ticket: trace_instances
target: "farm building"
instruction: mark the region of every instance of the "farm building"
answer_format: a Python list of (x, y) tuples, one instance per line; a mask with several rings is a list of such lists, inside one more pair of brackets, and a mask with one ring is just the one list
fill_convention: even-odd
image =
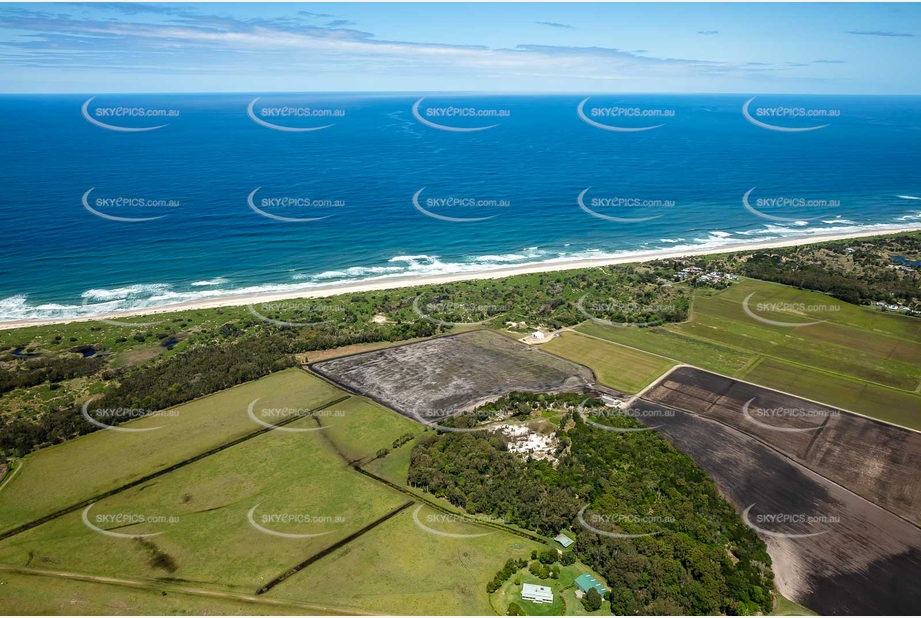
[(561, 533), (553, 539), (565, 548), (567, 548), (575, 542), (568, 537)]
[(594, 587), (603, 598), (606, 593), (606, 589), (591, 575), (587, 574), (583, 574), (576, 578), (574, 583), (583, 594), (588, 592), (587, 591)]
[(545, 335), (543, 332), (539, 331), (535, 331), (535, 332), (531, 334), (533, 339), (538, 341), (543, 340), (545, 339)]
[(553, 594), (551, 588), (538, 585), (525, 583), (522, 588), (521, 599), (539, 603), (553, 603)]

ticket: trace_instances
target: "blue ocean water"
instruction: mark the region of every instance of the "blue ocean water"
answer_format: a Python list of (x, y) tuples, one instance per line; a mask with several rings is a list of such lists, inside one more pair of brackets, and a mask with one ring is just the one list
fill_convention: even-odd
[[(368, 278), (472, 271), (526, 263), (730, 245), (799, 236), (906, 227), (921, 223), (921, 97), (758, 96), (748, 110), (753, 119), (783, 128), (826, 127), (800, 132), (773, 130), (749, 122), (741, 112), (749, 95), (664, 95), (594, 96), (582, 108), (589, 121), (624, 128), (658, 127), (632, 133), (595, 127), (577, 114), (581, 96), (427, 95), (413, 115), (420, 94), (234, 95), (100, 95), (81, 111), (89, 96), (0, 96), (0, 220), (3, 226), (4, 258), (0, 264), (0, 320), (66, 317), (163, 305), (205, 297), (261, 291), (283, 291)], [(120, 107), (179, 111), (177, 116), (142, 117), (104, 111)], [(287, 131), (266, 127), (246, 113), (255, 97), (253, 117), (285, 128), (325, 128), (313, 131)], [(92, 120), (120, 128), (164, 127), (129, 133), (100, 126)], [(445, 131), (422, 121), (452, 128), (492, 127), (477, 131)], [(832, 110), (819, 118), (800, 110)], [(300, 109), (297, 116), (271, 111)], [(304, 110), (326, 110), (314, 118)], [(453, 109), (498, 111), (437, 112)]]

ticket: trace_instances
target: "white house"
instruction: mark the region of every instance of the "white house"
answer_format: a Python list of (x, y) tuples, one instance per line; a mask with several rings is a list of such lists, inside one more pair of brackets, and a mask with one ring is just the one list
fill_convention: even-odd
[(553, 594), (551, 588), (534, 584), (524, 583), (522, 589), (521, 595), (523, 600), (527, 600), (537, 603), (553, 603)]
[(534, 331), (536, 332), (532, 333), (532, 337), (534, 340), (541, 341), (545, 339), (545, 334), (539, 331)]

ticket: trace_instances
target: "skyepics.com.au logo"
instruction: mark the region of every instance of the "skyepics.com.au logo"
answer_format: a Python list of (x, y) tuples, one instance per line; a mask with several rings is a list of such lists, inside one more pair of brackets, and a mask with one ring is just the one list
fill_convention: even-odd
[[(752, 411), (752, 405), (756, 398), (752, 398), (743, 404), (742, 413), (746, 420), (760, 427), (774, 431), (792, 433), (815, 431), (823, 427), (825, 419), (840, 415), (840, 411), (808, 408), (792, 408), (786, 407), (760, 408), (756, 407)], [(819, 423), (809, 427), (786, 427), (764, 422), (768, 420), (773, 420), (780, 423), (800, 423), (805, 420), (811, 420)]]
[[(666, 123), (657, 121), (673, 118), (677, 115), (674, 109), (656, 109), (635, 106), (631, 107), (619, 106), (599, 106), (591, 107), (586, 112), (586, 105), (591, 97), (587, 97), (577, 105), (577, 116), (587, 124), (596, 128), (608, 131), (629, 133), (646, 131), (664, 127)], [(658, 123), (649, 125), (650, 120)]]
[[(472, 326), (481, 325), (502, 315), (511, 310), (511, 305), (460, 303), (452, 301), (440, 301), (428, 303), (421, 305), (422, 294), (418, 294), (411, 305), (415, 313), (425, 320), (435, 324), (452, 327), (457, 326)], [(489, 316), (477, 321), (467, 322), (447, 320), (443, 318), (465, 315), (484, 315)]]
[[(256, 194), (262, 189), (259, 187), (248, 194), (247, 203), (252, 211), (262, 216), (276, 221), (297, 223), (314, 222), (329, 218), (333, 214), (320, 214), (331, 209), (346, 207), (346, 203), (344, 199), (314, 198), (306, 196), (291, 196), (271, 197), (265, 196), (259, 199), (257, 206)], [(308, 214), (321, 216), (289, 216), (294, 213), (299, 214)]]
[(96, 503), (92, 503), (82, 511), (81, 518), (84, 525), (92, 531), (102, 535), (114, 538), (137, 539), (157, 536), (164, 533), (164, 531), (145, 533), (126, 533), (116, 532), (102, 526), (108, 526), (112, 528), (123, 528), (129, 526), (141, 526), (148, 527), (154, 525), (160, 527), (179, 523), (179, 517), (174, 515), (150, 514), (134, 512), (99, 513), (90, 518), (90, 511)]
[[(424, 187), (416, 192), (412, 198), (412, 203), (417, 211), (431, 218), (449, 222), (466, 223), (486, 221), (499, 215), (494, 210), (507, 208), (511, 206), (510, 200), (505, 198), (480, 198), (468, 196), (445, 196), (429, 197), (424, 200), (424, 207), (420, 201), (420, 196), (426, 188)], [(472, 217), (460, 217), (455, 215), (473, 210), (482, 210), (495, 213), (486, 216)], [(452, 215), (435, 213), (435, 209), (453, 213)]]
[[(340, 119), (345, 117), (346, 113), (345, 109), (337, 109), (325, 107), (312, 107), (300, 105), (288, 106), (261, 106), (257, 111), (256, 104), (259, 100), (258, 96), (250, 102), (246, 110), (248, 117), (259, 126), (277, 131), (298, 133), (318, 131), (334, 126), (336, 122), (328, 123), (332, 119)], [(316, 127), (318, 121), (327, 123)]]
[[(818, 210), (825, 211), (835, 208), (840, 208), (841, 204), (840, 200), (831, 199), (782, 196), (757, 198), (752, 202), (751, 195), (756, 187), (752, 187), (743, 195), (742, 202), (744, 208), (749, 212), (763, 219), (785, 223), (795, 223), (801, 221), (805, 222), (827, 216), (827, 213), (811, 216), (799, 216), (799, 214)], [(774, 210), (778, 212), (797, 213), (794, 217), (785, 217), (766, 213), (765, 210)]]
[(96, 97), (92, 97), (83, 104), (81, 110), (82, 116), (92, 125), (108, 130), (120, 132), (145, 132), (167, 127), (169, 123), (152, 126), (124, 126), (129, 123), (153, 119), (162, 120), (166, 118), (178, 118), (180, 113), (178, 109), (149, 109), (139, 106), (96, 107), (93, 111), (90, 111), (90, 104)]
[[(343, 515), (321, 515), (299, 511), (267, 512), (260, 513), (257, 517), (256, 512), (260, 504), (257, 504), (247, 512), (247, 520), (250, 525), (261, 533), (282, 538), (295, 539), (313, 538), (328, 535), (335, 530), (321, 530), (332, 525), (341, 525), (347, 523), (348, 519)], [(277, 529), (286, 527), (312, 530), (303, 532), (284, 532)]]
[[(296, 301), (271, 301), (260, 303), (252, 303), (246, 306), (250, 313), (255, 317), (263, 321), (279, 326), (297, 328), (320, 325), (329, 322), (333, 314), (346, 311), (344, 305), (318, 302)], [(294, 321), (290, 319), (281, 319), (281, 316), (290, 316), (306, 318), (302, 321)]]
[(649, 514), (642, 515), (617, 513), (613, 514), (593, 513), (587, 516), (585, 515), (588, 505), (581, 508), (577, 515), (577, 520), (582, 527), (596, 534), (612, 538), (623, 539), (639, 538), (653, 536), (660, 534), (662, 530), (640, 533), (632, 533), (615, 532), (605, 529), (611, 527), (623, 529), (623, 526), (630, 526), (641, 525), (645, 527), (660, 527), (666, 524), (670, 524), (676, 521), (673, 517), (667, 515)]
[[(441, 432), (464, 433), (470, 433), (489, 430), (489, 426), (480, 424), (479, 415), (473, 410), (459, 410), (455, 408), (442, 408), (433, 407), (429, 408), (412, 408), (408, 413), (416, 420), (426, 426)], [(450, 421), (456, 425), (445, 425), (438, 422), (440, 420)], [(462, 423), (467, 422), (473, 426), (468, 427), (456, 426), (458, 423)]]
[(814, 321), (792, 322), (773, 320), (755, 312), (766, 313), (771, 312), (790, 313), (798, 315), (806, 315), (818, 313), (838, 312), (842, 309), (840, 305), (795, 303), (787, 302), (757, 303), (753, 311), (750, 301), (756, 293), (752, 292), (742, 300), (742, 310), (750, 317), (755, 320), (768, 325), (793, 328), (820, 324), (828, 321), (828, 319)]
[(577, 406), (577, 412), (585, 423), (602, 430), (618, 433), (631, 433), (654, 430), (662, 425), (657, 425), (638, 427), (619, 427), (599, 422), (604, 419), (616, 419), (629, 418), (644, 423), (653, 422), (658, 418), (670, 418), (675, 416), (675, 412), (669, 409), (665, 409), (610, 406), (599, 406), (586, 408), (586, 404), (592, 399), (588, 397)]
[(807, 123), (839, 118), (842, 112), (837, 109), (826, 109), (808, 108), (800, 106), (788, 106), (756, 107), (753, 111), (751, 105), (756, 97), (752, 97), (745, 102), (742, 107), (742, 115), (749, 122), (757, 127), (777, 132), (794, 133), (808, 132), (828, 127), (830, 123), (825, 123), (817, 125)]
[(577, 204), (581, 210), (592, 216), (603, 220), (620, 223), (636, 223), (658, 219), (667, 213), (666, 209), (674, 208), (676, 204), (674, 200), (641, 197), (635, 196), (599, 196), (586, 199), (586, 194), (592, 189), (590, 187), (583, 190), (577, 197)]
[(96, 395), (87, 400), (81, 407), (81, 414), (87, 422), (99, 428), (126, 433), (139, 433), (151, 431), (162, 428), (162, 425), (151, 427), (122, 427), (116, 425), (128, 421), (143, 418), (179, 417), (179, 410), (172, 409), (151, 411), (140, 408), (126, 408), (122, 407), (110, 408), (97, 408), (90, 412), (89, 407), (92, 402), (99, 399), (102, 395)]
[(781, 512), (767, 513), (752, 513), (756, 504), (752, 504), (743, 511), (742, 518), (747, 525), (761, 534), (770, 537), (795, 539), (819, 536), (830, 532), (829, 527), (840, 523), (840, 518), (836, 516)]
[(497, 127), (500, 123), (476, 126), (462, 126), (470, 122), (494, 121), (510, 117), (511, 111), (507, 109), (483, 108), (472, 106), (459, 106), (455, 105), (443, 106), (428, 106), (421, 112), (420, 108), (425, 97), (421, 97), (412, 105), (412, 114), (417, 121), (426, 126), (443, 131), (465, 133), (482, 131)]
[(490, 535), (495, 532), (471, 533), (448, 532), (453, 527), (458, 527), (464, 524), (488, 524), (493, 523), (506, 524), (503, 520), (486, 516), (475, 516), (461, 517), (453, 514), (437, 513), (425, 515), (424, 521), (419, 514), (425, 505), (421, 504), (413, 511), (412, 518), (417, 527), (430, 534), (450, 538), (476, 538)]
[[(317, 431), (328, 428), (328, 425), (319, 425), (319, 418), (345, 417), (345, 411), (329, 408), (321, 410), (314, 410), (306, 408), (285, 407), (262, 407), (257, 411), (255, 407), (260, 398), (256, 398), (247, 406), (247, 414), (252, 421), (264, 427), (277, 431), (295, 433), (301, 433)], [(297, 427), (291, 427), (285, 426), (301, 419), (313, 419), (317, 421), (317, 426)]]
[[(576, 304), (577, 310), (585, 317), (597, 323), (609, 326), (627, 327), (631, 326), (640, 327), (646, 327), (662, 324), (665, 320), (664, 316), (677, 310), (674, 304), (649, 304), (630, 302), (604, 302), (594, 301), (586, 302), (587, 294), (579, 299)], [(630, 321), (615, 321), (600, 317), (600, 315), (641, 316), (647, 319)]]
[[(167, 210), (178, 208), (180, 204), (179, 199), (153, 198), (131, 195), (108, 197), (97, 196), (90, 201), (90, 194), (97, 188), (93, 187), (83, 194), (81, 202), (86, 210), (96, 216), (107, 220), (121, 222), (144, 222), (158, 220), (168, 215)], [(138, 213), (141, 212), (155, 212), (164, 213), (153, 216), (141, 217), (135, 216), (121, 216), (130, 213)]]

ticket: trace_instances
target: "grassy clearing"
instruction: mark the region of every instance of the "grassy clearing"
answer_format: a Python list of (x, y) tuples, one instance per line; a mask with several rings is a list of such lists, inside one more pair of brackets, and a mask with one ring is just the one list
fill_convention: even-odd
[(570, 360), (587, 366), (593, 370), (599, 382), (630, 394), (637, 393), (676, 364), (663, 358), (571, 332), (565, 332), (540, 347), (544, 350)]
[[(816, 367), (833, 367), (836, 373), (908, 390), (917, 388), (919, 381), (917, 368), (921, 361), (921, 344), (914, 340), (921, 334), (921, 322), (915, 318), (886, 314), (870, 309), (851, 306), (824, 295), (761, 282), (745, 281), (716, 296), (695, 299), (693, 316), (690, 322), (672, 327), (688, 335), (704, 338), (732, 347)], [(824, 320), (829, 322), (798, 328), (768, 325), (754, 320), (743, 311), (742, 300), (751, 294), (749, 307), (758, 315), (767, 319), (790, 323)], [(780, 307), (785, 311), (758, 311), (758, 305)]]
[[(392, 448), (394, 440), (405, 434), (417, 434), (423, 431), (423, 426), (362, 397), (353, 397), (322, 411), (321, 423), (325, 427), (324, 431), (350, 460), (373, 458), (380, 448)], [(411, 445), (403, 445), (400, 449), (411, 449)]]
[(389, 481), (398, 485), (405, 486), (407, 480), (412, 450), (416, 441), (410, 441), (397, 449), (392, 451), (384, 458), (374, 460), (363, 466), (364, 469)]
[(313, 603), (329, 603), (379, 613), (399, 613), (409, 615), (493, 615), (485, 587), (509, 558), (528, 558), (532, 549), (543, 549), (541, 545), (516, 536), (475, 525), (444, 521), (441, 512), (423, 506), (416, 516), (424, 525), (436, 530), (457, 534), (489, 534), (481, 537), (456, 538), (441, 536), (424, 530), (416, 524), (413, 517), (416, 507), (411, 507), (377, 528), (307, 568), (268, 593), (269, 597), (293, 599)]
[[(913, 428), (921, 428), (921, 398), (917, 394), (921, 359), (921, 320), (847, 304), (825, 295), (754, 280), (744, 280), (718, 294), (694, 299), (690, 321), (684, 323), (649, 329), (617, 328), (588, 323), (576, 327), (579, 332), (659, 354), (695, 366), (791, 393)], [(748, 307), (757, 314), (771, 320), (790, 323), (819, 320), (828, 322), (796, 328), (770, 325), (754, 320), (743, 311), (742, 301), (751, 294)]]
[(910, 428), (921, 430), (921, 396), (875, 385), (773, 359), (766, 358), (756, 366), (744, 377), (746, 381), (794, 394)]
[(734, 375), (755, 358), (755, 354), (727, 347), (714, 342), (694, 338), (665, 327), (643, 328), (613, 327), (587, 322), (574, 329), (578, 332), (667, 357), (688, 364), (727, 375)]
[(156, 430), (134, 433), (103, 430), (30, 454), (22, 459), (23, 469), (0, 494), (0, 531), (9, 529), (161, 469), (219, 445), (257, 430), (261, 427), (246, 415), (248, 403), (259, 397), (261, 406), (312, 408), (342, 396), (342, 391), (323, 381), (293, 368), (171, 409), (157, 416), (139, 419), (122, 425), (131, 428), (163, 427)]
[[(575, 579), (582, 574), (591, 574), (598, 581), (603, 583), (603, 579), (597, 573), (579, 562), (572, 565), (560, 567), (560, 576), (558, 580), (548, 579), (542, 580), (530, 573), (527, 568), (516, 573), (498, 590), (491, 595), (491, 600), (494, 607), (504, 615), (511, 603), (515, 602), (524, 610), (527, 615), (538, 616), (565, 615), (588, 616), (611, 616), (610, 603), (604, 602), (598, 611), (590, 612), (584, 608), (581, 602), (576, 596)], [(522, 600), (521, 591), (524, 583), (548, 586), (553, 590), (554, 600), (552, 604), (541, 604)], [(515, 584), (516, 578), (522, 584)]]
[(184, 616), (211, 615), (322, 615), (327, 612), (298, 607), (270, 606), (238, 600), (200, 596), (158, 589), (141, 589), (94, 582), (89, 582), (52, 577), (44, 577), (6, 572), (0, 572), (0, 587), (3, 591), (3, 613), (10, 615), (105, 615), (126, 616), (149, 615)]
[[(112, 538), (89, 529), (82, 520), (80, 512), (69, 514), (0, 543), (0, 563), (128, 578), (172, 578), (223, 591), (248, 594), (292, 566), (368, 524), (406, 500), (403, 496), (349, 469), (318, 431), (302, 432), (273, 431), (94, 504), (89, 515), (90, 523), (110, 531), (133, 535), (163, 532), (146, 540), (168, 559), (152, 560), (152, 549), (131, 538)], [(114, 515), (168, 517), (171, 521), (131, 523), (98, 519)], [(272, 531), (287, 534), (324, 534), (308, 538), (285, 538), (262, 532), (248, 522), (248, 512), (255, 507), (254, 521)], [(289, 429), (302, 429), (316, 426), (305, 418), (285, 427)]]
[(775, 610), (769, 615), (776, 616), (817, 616), (817, 613), (784, 597), (779, 594), (775, 594)]

